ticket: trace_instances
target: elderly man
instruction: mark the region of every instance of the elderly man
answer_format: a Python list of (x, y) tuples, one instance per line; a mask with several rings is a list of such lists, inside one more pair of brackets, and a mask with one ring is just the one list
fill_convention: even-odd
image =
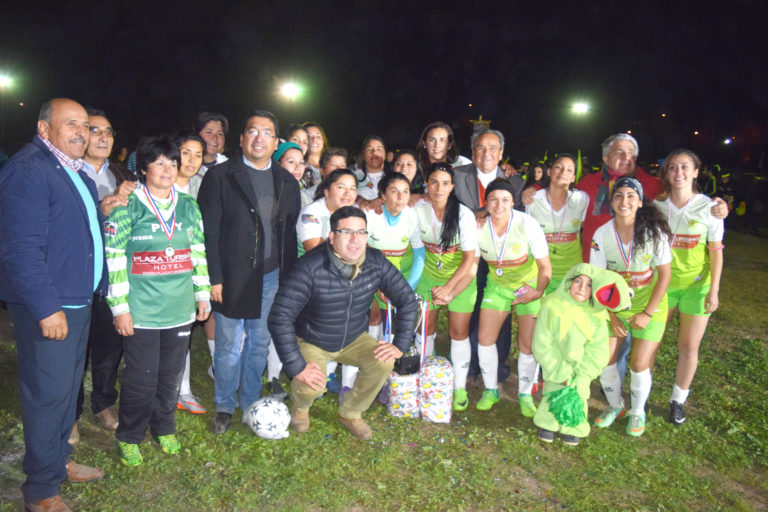
[[(122, 355), (122, 338), (114, 328), (112, 314), (101, 291), (97, 290), (93, 296), (93, 305), (86, 361), (90, 358), (93, 388), (91, 395), (91, 408), (95, 419), (100, 426), (106, 430), (113, 431), (117, 428), (118, 419), (115, 407), (118, 394), (115, 387), (119, 365)], [(89, 141), (83, 160), (83, 171), (95, 182), (101, 211), (107, 217), (117, 205), (126, 205), (128, 197), (136, 187), (136, 179), (133, 174), (119, 166), (111, 165), (108, 159), (112, 151), (115, 133), (110, 122), (103, 111), (89, 108), (87, 112), (90, 126), (89, 131)], [(81, 382), (76, 411), (76, 420), (80, 418), (83, 410), (84, 390)], [(69, 442), (75, 444), (79, 437), (76, 421)]]
[[(499, 166), (503, 153), (505, 140), (503, 134), (495, 129), (473, 134), (471, 141), (472, 155), (472, 163), (455, 168), (455, 194), (462, 203), (477, 213), (485, 211), (485, 189), (495, 178), (506, 178), (505, 173)], [(475, 377), (480, 373), (477, 352), (478, 340), (477, 336), (480, 306), (482, 302), (488, 271), (487, 263), (481, 259), (478, 266), (477, 281), (477, 297), (470, 324), (470, 334), (471, 356), (469, 375)], [(496, 343), (499, 364), (497, 377), (499, 382), (503, 382), (510, 375), (510, 369), (506, 362), (511, 348), (511, 315), (503, 323)], [(519, 176), (513, 176), (509, 179), (513, 188), (514, 207), (519, 210), (524, 209), (520, 200), (520, 195), (525, 183)]]
[(42, 105), (37, 126), (38, 136), (10, 159), (0, 172), (0, 299), (7, 301), (16, 336), (17, 356), (26, 450), (23, 465), (27, 478), (22, 487), (27, 509), (33, 511), (70, 510), (59, 496), (59, 485), (65, 480), (82, 482), (102, 478), (102, 470), (78, 465), (68, 459), (73, 449), (67, 440), (75, 418), (76, 400), (83, 373), (93, 294), (105, 280), (105, 264), (100, 212), (97, 207), (97, 193), (93, 181), (81, 169), (89, 132), (88, 114), (81, 105), (69, 99), (54, 99)]
[[(331, 230), (328, 240), (302, 257), (277, 294), (269, 318), (269, 328), (286, 374), (292, 378), (291, 392), (292, 411), (291, 426), (297, 433), (309, 431), (309, 409), (314, 400), (324, 392), (326, 384), (326, 365), (331, 360), (358, 367), (359, 372), (353, 388), (340, 400), (338, 419), (355, 437), (365, 440), (371, 438), (373, 432), (361, 416), (369, 407), (391, 372), (394, 359), (400, 358), (410, 345), (417, 316), (417, 303), (414, 294), (402, 274), (376, 249), (367, 247), (366, 215), (357, 208), (348, 206), (340, 208), (332, 214), (330, 221)], [(381, 289), (397, 309), (393, 343), (378, 342), (367, 333), (369, 308), (377, 289)]]
[(260, 397), (270, 338), (266, 322), (280, 279), (295, 263), (297, 256), (297, 239), (295, 227), (301, 204), (298, 182), (271, 158), (278, 145), (278, 121), (271, 112), (256, 110), (248, 117), (240, 138), (241, 150), (229, 160), (210, 169), (203, 180), (198, 197), (203, 219), (215, 323), (215, 350), (214, 354), (216, 414), (212, 423), (212, 432), (219, 434), (229, 430), (232, 415), (238, 404), (243, 411)]

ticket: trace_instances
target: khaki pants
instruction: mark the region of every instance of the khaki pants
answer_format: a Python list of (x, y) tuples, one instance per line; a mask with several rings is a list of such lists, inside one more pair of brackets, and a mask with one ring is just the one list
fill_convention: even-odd
[[(394, 360), (386, 363), (377, 360), (374, 356), (374, 350), (379, 344), (365, 331), (350, 344), (336, 352), (328, 352), (299, 338), (298, 343), (302, 355), (307, 363), (315, 362), (321, 369), (325, 370), (327, 363), (332, 360), (339, 363), (358, 367), (359, 371), (352, 390), (345, 395), (339, 407), (338, 414), (343, 417), (352, 419), (361, 417), (362, 412), (369, 408), (381, 388), (387, 380), (393, 368)], [(305, 384), (293, 378), (291, 386), (291, 400), (294, 409), (301, 411), (308, 411), (314, 400), (324, 392), (325, 388), (313, 390)]]

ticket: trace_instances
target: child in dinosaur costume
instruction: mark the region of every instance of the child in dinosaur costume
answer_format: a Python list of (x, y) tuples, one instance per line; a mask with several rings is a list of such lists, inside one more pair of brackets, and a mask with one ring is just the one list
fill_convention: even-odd
[[(542, 400), (533, 421), (539, 428), (539, 439), (546, 442), (553, 442), (555, 432), (559, 432), (564, 443), (576, 446), (580, 438), (587, 436), (591, 430), (587, 417), (587, 404), (590, 394), (590, 383), (601, 374), (602, 369), (609, 363), (608, 316), (606, 309), (617, 311), (627, 308), (630, 303), (629, 289), (624, 279), (615, 272), (601, 269), (585, 263), (580, 263), (571, 268), (555, 292), (543, 298), (533, 337), (533, 353), (541, 368), (544, 381)], [(574, 387), (583, 403), (583, 416), (581, 412), (580, 402), (576, 399), (576, 413), (569, 423), (579, 422), (574, 426), (568, 426), (557, 420), (550, 408), (550, 400), (561, 393), (549, 394), (561, 390), (567, 386)]]

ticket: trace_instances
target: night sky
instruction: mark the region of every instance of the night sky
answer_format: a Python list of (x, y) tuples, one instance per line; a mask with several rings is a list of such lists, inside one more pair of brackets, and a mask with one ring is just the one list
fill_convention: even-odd
[[(642, 160), (656, 160), (678, 146), (692, 147), (707, 159), (757, 167), (761, 152), (768, 150), (768, 48), (765, 10), (760, 2), (726, 2), (716, 9), (670, 1), (651, 7), (629, 7), (625, 1), (598, 6), (593, 2), (570, 2), (559, 8), (554, 2), (468, 2), (452, 8), (449, 2), (239, 2), (127, 3), (117, 8), (110, 2), (4, 2), (0, 10), (0, 70), (14, 76), (14, 86), (3, 93), (6, 147), (13, 151), (31, 138), (41, 101), (60, 95), (106, 111), (118, 133), (118, 144), (132, 146), (137, 136), (190, 128), (198, 110), (222, 111), (234, 126), (227, 143), (234, 149), (242, 121), (254, 107), (275, 111), (283, 129), (291, 123), (314, 120), (325, 126), (331, 143), (357, 151), (364, 135), (378, 132), (394, 147), (413, 147), (425, 123), (439, 119), (453, 124), (463, 154), (469, 154), (470, 120), (481, 115), (507, 136), (506, 155), (527, 160), (549, 148), (553, 152), (584, 150), (594, 161), (599, 155), (599, 143), (609, 134), (630, 129), (640, 142)], [(292, 104), (276, 95), (278, 84), (292, 78), (304, 87), (304, 95)], [(571, 102), (581, 99), (590, 103), (592, 111), (580, 120), (569, 113)], [(721, 140), (735, 135), (735, 143), (726, 147)]]

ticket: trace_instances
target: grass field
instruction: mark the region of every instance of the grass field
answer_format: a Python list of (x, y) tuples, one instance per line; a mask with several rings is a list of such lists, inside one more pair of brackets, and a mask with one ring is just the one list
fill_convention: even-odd
[[(313, 406), (311, 432), (278, 441), (261, 440), (237, 419), (228, 434), (215, 436), (209, 432), (210, 414), (198, 416), (177, 412), (178, 435), (183, 447), (180, 456), (165, 456), (149, 437), (140, 445), (146, 463), (131, 470), (119, 464), (114, 436), (97, 428), (88, 410), (80, 422), (82, 440), (72, 456), (76, 461), (104, 468), (108, 475), (97, 484), (62, 484), (61, 494), (74, 510), (151, 510), (155, 511), (260, 510), (278, 511), (513, 510), (709, 510), (768, 510), (768, 262), (767, 239), (728, 232), (720, 310), (713, 316), (702, 346), (699, 368), (686, 409), (690, 420), (679, 429), (666, 422), (676, 360), (676, 326), (672, 326), (664, 339), (654, 372), (654, 386), (649, 402), (648, 430), (642, 438), (628, 438), (623, 421), (602, 432), (596, 430), (575, 449), (559, 443), (541, 445), (531, 420), (521, 417), (516, 401), (516, 380), (513, 375), (504, 386), (502, 402), (484, 414), (473, 409), (482, 390), (479, 383), (470, 388), (471, 407), (446, 426), (390, 417), (377, 402), (365, 416), (375, 433), (371, 442), (355, 440), (336, 420), (336, 401), (326, 396)], [(21, 509), (21, 495), (23, 443), (13, 336), (6, 313), (0, 310), (0, 511)], [(212, 410), (213, 384), (205, 373), (209, 358), (200, 329), (193, 336), (193, 389)], [(605, 406), (596, 381), (592, 389), (590, 420)], [(447, 354), (447, 340), (439, 339), (437, 351)]]

